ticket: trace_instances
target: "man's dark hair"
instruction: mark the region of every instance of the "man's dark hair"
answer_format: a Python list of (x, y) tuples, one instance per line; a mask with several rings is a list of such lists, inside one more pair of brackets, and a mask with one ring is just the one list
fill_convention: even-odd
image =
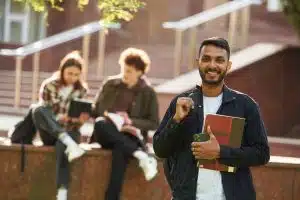
[(142, 73), (145, 73), (146, 66), (147, 66), (145, 62), (144, 62), (140, 56), (134, 55), (128, 55), (125, 59), (125, 64), (127, 64), (127, 65), (135, 67), (136, 69), (142, 71)]
[(147, 73), (150, 67), (150, 63), (151, 63), (150, 59), (148, 55), (144, 50), (130, 47), (132, 48), (128, 48), (123, 51), (120, 56), (119, 61), (120, 66), (124, 66), (125, 64), (131, 66), (132, 66), (136, 69), (142, 71), (143, 74)]
[(201, 43), (198, 54), (198, 59), (200, 56), (201, 51), (203, 47), (204, 46), (209, 45), (213, 45), (215, 46), (226, 50), (228, 57), (229, 60), (230, 56), (230, 48), (228, 42), (224, 38), (218, 37), (214, 37), (206, 39)]

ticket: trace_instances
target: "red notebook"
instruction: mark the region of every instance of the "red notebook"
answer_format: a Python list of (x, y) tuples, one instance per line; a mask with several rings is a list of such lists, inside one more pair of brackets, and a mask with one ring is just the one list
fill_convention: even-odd
[[(209, 136), (206, 132), (208, 124), (209, 125), (213, 134), (214, 134), (220, 145), (224, 145), (236, 148), (240, 148), (244, 130), (245, 120), (244, 118), (235, 117), (215, 114), (209, 114), (205, 117), (203, 129), (202, 133), (196, 134), (194, 136), (194, 141), (205, 141), (209, 140)], [(204, 168), (221, 171), (231, 172), (235, 172), (236, 168), (232, 166), (228, 166), (221, 164), (216, 160), (199, 159), (198, 162), (198, 167)]]

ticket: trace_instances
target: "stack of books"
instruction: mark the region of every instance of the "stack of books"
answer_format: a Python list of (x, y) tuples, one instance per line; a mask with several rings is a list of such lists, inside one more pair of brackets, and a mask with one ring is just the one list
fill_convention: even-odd
[[(224, 145), (235, 148), (240, 148), (244, 130), (245, 123), (245, 119), (243, 118), (229, 116), (214, 114), (208, 114), (205, 118), (202, 133), (194, 134), (194, 141), (199, 142), (204, 142), (210, 140), (210, 136), (206, 131), (209, 125), (213, 134), (214, 134), (220, 145)], [(207, 159), (199, 159), (196, 166), (203, 168), (220, 171), (232, 172), (232, 173), (236, 172), (236, 167), (224, 165), (219, 163), (218, 159), (209, 160)]]

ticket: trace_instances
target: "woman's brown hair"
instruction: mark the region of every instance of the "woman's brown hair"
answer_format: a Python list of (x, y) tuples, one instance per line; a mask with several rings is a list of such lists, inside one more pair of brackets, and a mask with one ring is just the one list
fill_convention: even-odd
[[(64, 86), (65, 84), (65, 82), (63, 74), (64, 74), (64, 70), (69, 67), (77, 67), (82, 73), (84, 66), (84, 61), (82, 57), (81, 56), (79, 51), (73, 51), (69, 53), (61, 60), (60, 65), (58, 70), (55, 74), (56, 78), (58, 78)], [(81, 77), (74, 85), (74, 89), (78, 89), (81, 87), (87, 88), (87, 84)]]

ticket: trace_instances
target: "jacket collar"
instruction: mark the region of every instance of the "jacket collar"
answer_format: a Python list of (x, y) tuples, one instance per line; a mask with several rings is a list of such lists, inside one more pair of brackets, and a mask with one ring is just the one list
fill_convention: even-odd
[[(231, 89), (227, 86), (224, 84), (222, 91), (223, 93), (222, 101), (223, 103), (227, 103), (232, 101), (236, 99), (236, 96), (232, 89)], [(195, 89), (199, 92), (201, 96), (203, 96), (202, 89), (203, 88), (199, 85), (197, 85)], [(202, 98), (200, 100), (202, 103)]]
[[(139, 90), (145, 88), (148, 84), (148, 83), (145, 77), (141, 77), (143, 78), (140, 78), (137, 84), (138, 85), (136, 85), (132, 88), (135, 90)], [(114, 76), (116, 77), (113, 82), (113, 85), (117, 86), (117, 87), (123, 84), (121, 76), (117, 77), (118, 76)]]

